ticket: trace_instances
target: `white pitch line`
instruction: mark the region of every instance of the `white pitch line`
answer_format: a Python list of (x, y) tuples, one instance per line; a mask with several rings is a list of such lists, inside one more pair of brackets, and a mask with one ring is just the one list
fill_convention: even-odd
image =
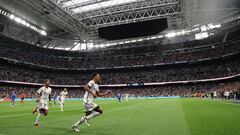
[[(227, 104), (231, 105), (240, 106), (240, 104), (239, 103), (229, 102), (224, 102), (223, 100), (219, 99), (203, 99), (204, 100), (210, 101), (216, 103)], [(201, 99), (201, 100), (202, 100), (202, 99)]]
[(219, 102), (217, 103), (227, 104), (231, 105), (240, 106), (240, 104), (236, 103), (226, 102)]
[[(24, 113), (24, 114), (10, 115), (0, 116), (0, 118), (4, 118), (15, 117), (29, 115), (33, 114), (31, 113)], [(71, 109), (67, 109), (66, 111), (71, 110), (75, 110), (79, 109), (80, 110), (79, 108), (75, 108)], [(60, 112), (60, 110), (53, 110), (55, 111), (50, 111), (50, 113), (53, 112)]]

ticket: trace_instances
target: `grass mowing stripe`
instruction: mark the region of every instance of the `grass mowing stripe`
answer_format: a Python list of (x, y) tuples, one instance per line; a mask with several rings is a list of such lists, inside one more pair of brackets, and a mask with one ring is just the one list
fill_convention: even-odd
[(233, 103), (233, 101), (228, 101), (230, 100), (225, 101), (227, 100), (215, 99), (202, 99), (200, 100), (205, 100), (209, 101), (214, 102), (225, 104), (233, 105), (238, 106), (240, 106), (240, 104), (238, 103)]
[(240, 120), (240, 116), (238, 115), (240, 112), (240, 108), (232, 104), (227, 104), (220, 102), (213, 102), (209, 100), (189, 99), (184, 99), (180, 101), (182, 101), (183, 109), (186, 115), (187, 121), (192, 135), (227, 135), (235, 135), (240, 134), (240, 128), (239, 130)]
[[(25, 135), (31, 133), (35, 135), (49, 134), (54, 135), (75, 135), (79, 134), (84, 135), (121, 135), (125, 134), (136, 135), (144, 135), (148, 134), (153, 135), (209, 135), (236, 135), (240, 134), (240, 127), (239, 129), (240, 121), (240, 108), (235, 105), (196, 99), (148, 99), (142, 100), (131, 100), (127, 102), (123, 102), (119, 103), (115, 100), (107, 101), (96, 101), (103, 109), (104, 112), (102, 116), (97, 117), (90, 121), (91, 126), (82, 125), (79, 133), (74, 132), (71, 130), (71, 126), (75, 121), (79, 119), (84, 115), (83, 110), (82, 103), (78, 101), (67, 101), (65, 105), (65, 111), (63, 112), (58, 111), (60, 106), (53, 106), (52, 111), (57, 111), (53, 113), (50, 112), (47, 117), (41, 117), (40, 124), (40, 128), (35, 128), (33, 126), (36, 116), (30, 113), (26, 114), (30, 116), (1, 118), (0, 121), (0, 134), (5, 135)], [(33, 104), (14, 108), (0, 106), (0, 112), (9, 113), (13, 115), (23, 114), (28, 112), (27, 110), (31, 110), (37, 104)], [(21, 110), (26, 110), (22, 113)]]
[[(6, 118), (13, 117), (17, 117), (26, 115), (30, 115), (32, 113), (25, 113), (21, 114), (9, 115), (0, 116), (0, 118)], [(75, 107), (71, 109), (66, 109), (63, 111), (75, 110), (82, 110), (82, 107), (75, 108)], [(49, 113), (56, 112), (60, 112), (60, 110), (56, 110), (56, 107), (54, 110), (50, 110)], [(110, 104), (108, 103), (104, 103), (101, 105)], [(128, 107), (126, 106), (125, 106), (123, 107)], [(68, 108), (69, 108), (69, 107), (68, 106)], [(118, 107), (118, 109), (119, 109), (119, 108)], [(80, 111), (80, 112), (81, 112), (82, 111)], [(15, 111), (15, 113), (16, 113), (16, 112)]]
[[(27, 115), (31, 115), (31, 113), (26, 113), (22, 114), (10, 115), (0, 116), (0, 118), (4, 118), (15, 117)], [(78, 108), (71, 108), (73, 109), (67, 109), (63, 111), (76, 110), (81, 110)], [(54, 111), (50, 111), (50, 113), (55, 112), (62, 112), (59, 110), (52, 110)]]

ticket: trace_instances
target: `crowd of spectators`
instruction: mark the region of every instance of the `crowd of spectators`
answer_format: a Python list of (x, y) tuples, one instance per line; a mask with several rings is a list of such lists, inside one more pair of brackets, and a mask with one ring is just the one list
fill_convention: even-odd
[[(240, 47), (239, 35), (234, 34), (230, 34), (228, 40), (223, 42), (222, 35), (216, 38), (212, 37), (204, 40), (187, 42), (183, 43), (179, 46), (173, 44), (163, 46), (153, 42), (150, 46), (144, 46), (132, 48), (120, 49), (113, 49), (94, 52), (72, 52), (53, 50), (41, 48), (24, 43), (0, 35), (0, 80), (36, 83), (41, 83), (46, 79), (50, 79), (52, 84), (63, 85), (85, 85), (89, 80), (92, 73), (97, 71), (102, 77), (102, 84), (117, 84), (140, 83), (166, 82), (173, 81), (181, 81), (207, 79), (218, 78), (240, 74), (240, 61), (239, 57)], [(113, 93), (112, 98), (118, 93), (134, 95), (135, 97), (152, 96), (150, 97), (163, 96), (174, 96), (207, 98), (236, 99), (240, 99), (240, 81), (235, 82), (221, 83), (214, 84), (210, 83), (201, 84), (161, 86), (127, 87), (111, 88), (101, 88), (102, 91), (111, 90)], [(15, 91), (18, 96), (23, 93), (29, 98), (34, 98), (35, 93), (38, 88), (19, 86), (0, 86), (0, 97), (8, 97), (11, 92)], [(68, 88), (69, 98), (78, 98), (83, 96), (84, 92), (83, 88)], [(136, 65), (151, 65), (151, 66), (117, 69), (111, 67), (120, 67), (133, 66)], [(84, 68), (92, 70), (60, 70), (56, 68), (66, 68), (73, 69)], [(23, 64), (20, 62), (26, 62), (36, 64), (38, 68)], [(54, 93), (60, 94), (61, 88), (53, 88)], [(54, 70), (41, 68), (41, 66), (49, 66), (55, 68)], [(167, 65), (153, 66), (160, 63), (171, 63), (171, 65)], [(178, 64), (182, 61), (192, 61), (191, 63), (185, 64)], [(7, 62), (1, 58), (7, 58), (12, 59)], [(22, 61), (18, 62), (11, 63), (12, 60)], [(110, 69), (95, 69), (97, 68), (112, 68)], [(202, 62), (197, 61), (202, 59)], [(210, 58), (216, 58), (213, 60)]]
[[(158, 96), (165, 97), (171, 96), (190, 97), (204, 98), (223, 99), (235, 99), (240, 100), (240, 84), (239, 80), (234, 82), (210, 83), (198, 84), (186, 84), (166, 86), (153, 86), (131, 87), (125, 87), (105, 88), (103, 87), (99, 89), (102, 91), (112, 91), (112, 95), (108, 96), (113, 98), (118, 94), (127, 95), (125, 94), (131, 95), (136, 98), (139, 97), (160, 97)], [(23, 86), (2, 86), (4, 87), (0, 87), (0, 97), (2, 98), (9, 97), (10, 93), (14, 91), (17, 95), (18, 98), (21, 94), (25, 94), (27, 98), (34, 98), (36, 92), (38, 88), (34, 87), (34, 88)], [(69, 98), (82, 98), (85, 92), (82, 87), (80, 88), (68, 88)], [(52, 94), (57, 94), (58, 96), (63, 89), (64, 88), (52, 88), (53, 90)], [(213, 97), (213, 93), (216, 93), (215, 97)]]
[[(218, 78), (225, 77), (240, 74), (240, 63), (239, 54), (233, 58), (226, 59), (215, 61), (211, 61), (199, 63), (171, 65), (165, 66), (159, 66), (148, 68), (118, 69), (110, 70), (99, 70), (97, 71), (102, 77), (102, 84), (118, 84), (139, 83), (144, 82), (142, 83), (160, 82), (179, 81), (196, 80)], [(16, 64), (9, 64), (5, 62), (0, 62), (0, 80), (17, 81), (21, 82), (40, 83), (45, 79), (50, 79), (53, 84), (62, 85), (82, 85), (86, 83), (90, 78), (92, 73), (96, 71), (89, 72), (79, 71), (56, 71), (45, 69), (27, 68), (23, 66), (20, 66)]]
[(48, 49), (41, 48), (17, 41), (4, 36), (0, 36), (0, 57), (8, 58), (20, 61), (39, 65), (40, 66), (48, 66), (56, 68), (67, 68), (71, 69), (86, 68), (109, 68), (125, 66), (144, 65), (150, 65), (162, 63), (176, 63), (182, 61), (196, 61), (200, 59), (213, 58), (219, 57), (233, 53), (239, 53), (240, 49), (239, 42), (240, 44), (240, 40), (233, 38), (236, 40), (230, 40), (225, 42), (221, 42), (222, 38), (216, 37), (218, 39), (212, 40), (213, 37), (206, 39), (202, 40), (198, 40), (181, 43), (182, 45), (172, 44), (174, 45), (160, 45), (160, 43), (156, 43), (148, 46), (144, 46), (132, 48), (120, 49), (102, 51), (90, 52), (72, 52), (60, 51)]

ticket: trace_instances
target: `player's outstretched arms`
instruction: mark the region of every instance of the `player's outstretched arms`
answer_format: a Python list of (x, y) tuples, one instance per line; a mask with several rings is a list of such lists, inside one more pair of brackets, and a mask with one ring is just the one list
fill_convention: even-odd
[(107, 95), (112, 94), (112, 92), (108, 90), (109, 91), (103, 92), (105, 93), (96, 92), (97, 97), (102, 97)]

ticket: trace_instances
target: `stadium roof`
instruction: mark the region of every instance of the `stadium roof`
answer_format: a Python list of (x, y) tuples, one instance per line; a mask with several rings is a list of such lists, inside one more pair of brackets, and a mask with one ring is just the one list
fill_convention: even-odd
[[(86, 40), (101, 40), (98, 35), (98, 28), (110, 26), (130, 23), (155, 19), (164, 18), (174, 19), (179, 18), (183, 18), (182, 4), (182, 0), (43, 0), (39, 1), (33, 0), (23, 0), (21, 1), (15, 0), (15, 2), (23, 6), (23, 8), (27, 8), (35, 12), (39, 12), (42, 16), (44, 15), (47, 20), (67, 32), (76, 35), (81, 41)], [(63, 32), (58, 32), (60, 33), (48, 34), (51, 35), (58, 35)]]
[[(46, 31), (49, 37), (55, 37), (63, 39), (69, 39), (78, 40), (78, 43), (86, 41), (103, 42), (108, 42), (105, 40), (100, 38), (98, 34), (98, 28), (144, 21), (163, 18), (167, 18), (168, 27), (167, 31), (176, 30), (181, 30), (198, 25), (210, 23), (240, 11), (240, 0), (20, 0), (22, 1), (16, 0), (11, 1), (7, 0), (0, 0), (0, 7), (6, 8), (13, 13), (28, 20)], [(66, 46), (72, 48), (78, 44), (66, 45)], [(64, 47), (64, 45), (60, 45), (59, 47)]]
[(103, 8), (111, 7), (119, 5), (126, 4), (130, 3), (144, 1), (142, 0), (64, 0), (62, 1), (64, 6), (63, 7), (72, 9), (75, 14), (79, 13), (91, 11)]

